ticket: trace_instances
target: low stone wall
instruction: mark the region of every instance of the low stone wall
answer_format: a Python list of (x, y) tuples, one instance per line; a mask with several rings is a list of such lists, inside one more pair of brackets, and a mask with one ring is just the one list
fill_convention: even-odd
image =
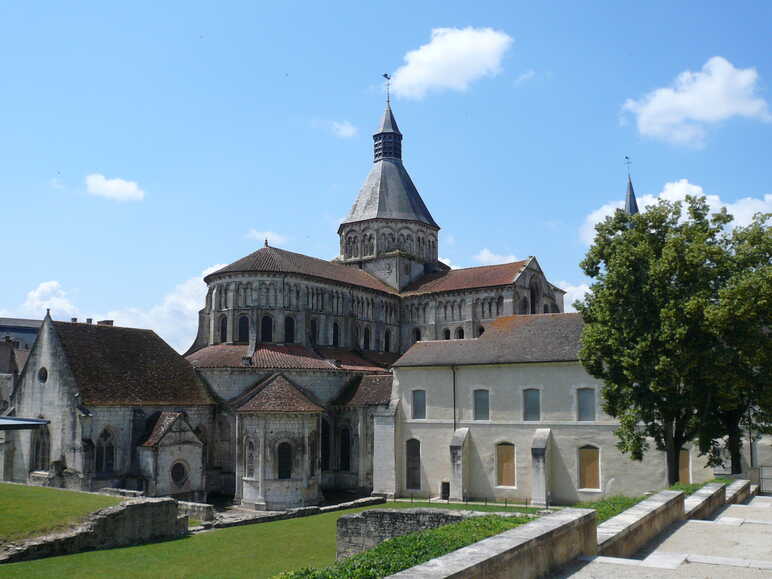
[(450, 577), (457, 579), (475, 578), (500, 579), (515, 577), (529, 579), (545, 576), (580, 556), (591, 556), (596, 554), (595, 511), (591, 509), (565, 509), (556, 513), (539, 518), (530, 523), (494, 536), (391, 576), (403, 579), (436, 579)]
[(684, 515), (684, 493), (680, 491), (664, 490), (654, 495), (601, 524), (597, 528), (597, 537), (598, 551), (600, 555), (625, 558), (631, 556), (668, 526), (682, 519)]
[(179, 515), (185, 515), (190, 518), (202, 521), (211, 521), (215, 519), (215, 510), (213, 505), (204, 503), (199, 503), (183, 501), (177, 501)]
[(720, 483), (709, 483), (684, 499), (685, 519), (707, 520), (718, 508), (724, 506), (726, 498), (726, 486)]
[(66, 555), (89, 550), (112, 548), (176, 538), (187, 533), (188, 517), (178, 517), (176, 500), (169, 498), (145, 498), (123, 502), (119, 505), (104, 508), (90, 515), (82, 524), (68, 531), (44, 536), (18, 543), (7, 543), (0, 548), (0, 563), (17, 562), (52, 556)]
[(144, 496), (144, 492), (140, 491), (107, 487), (99, 489), (99, 494), (107, 494), (113, 496), (117, 496), (129, 498), (139, 498)]
[(337, 522), (336, 541), (337, 559), (348, 557), (369, 549), (386, 540), (413, 532), (431, 529), (441, 526), (462, 521), (470, 516), (470, 511), (456, 511), (427, 508), (416, 508), (414, 509), (375, 509), (340, 517)]
[(737, 504), (742, 503), (749, 499), (751, 495), (751, 485), (749, 480), (738, 479), (726, 487), (726, 504)]

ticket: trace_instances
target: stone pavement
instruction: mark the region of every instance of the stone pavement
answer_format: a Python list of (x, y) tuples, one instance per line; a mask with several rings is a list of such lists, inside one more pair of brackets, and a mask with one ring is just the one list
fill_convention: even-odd
[(730, 505), (721, 510), (714, 521), (689, 520), (675, 525), (631, 559), (607, 557), (595, 557), (576, 562), (556, 576), (563, 578), (571, 577), (588, 579), (617, 577), (636, 578), (675, 578), (686, 577), (743, 579), (747, 578), (772, 577), (772, 497), (755, 497), (747, 505)]

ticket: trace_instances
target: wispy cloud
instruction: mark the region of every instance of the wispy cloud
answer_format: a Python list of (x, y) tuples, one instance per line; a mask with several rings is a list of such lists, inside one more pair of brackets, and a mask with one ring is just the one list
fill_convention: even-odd
[(525, 83), (535, 78), (536, 73), (533, 69), (529, 69), (519, 75), (515, 78), (514, 83), (517, 86)]
[(464, 91), (474, 82), (485, 77), (494, 76), (500, 72), (503, 57), (514, 40), (506, 33), (489, 28), (437, 28), (432, 30), (430, 42), (410, 51), (404, 56), (405, 64), (398, 68), (392, 77), (392, 91), (399, 97), (421, 99), (429, 93), (449, 90)]
[(98, 173), (87, 175), (85, 179), (87, 193), (98, 196), (117, 201), (143, 201), (145, 193), (136, 182), (126, 180), (119, 178), (107, 178), (103, 175)]
[(252, 239), (261, 242), (267, 240), (270, 245), (283, 245), (288, 239), (286, 236), (276, 232), (270, 231), (259, 231), (253, 228), (246, 233), (245, 237), (248, 239)]
[(483, 248), (482, 250), (472, 257), (479, 263), (485, 265), (491, 265), (514, 262), (519, 260), (514, 254), (498, 254), (493, 252), (487, 248)]
[(314, 119), (311, 123), (313, 128), (325, 130), (335, 137), (343, 139), (347, 139), (355, 137), (358, 133), (358, 128), (346, 119), (341, 121), (318, 119)]
[(704, 145), (708, 127), (734, 117), (742, 117), (769, 122), (772, 118), (766, 101), (757, 95), (759, 76), (755, 68), (737, 69), (725, 58), (718, 56), (708, 59), (699, 72), (687, 71), (680, 73), (670, 86), (655, 89), (639, 99), (628, 99), (622, 107), (623, 113), (632, 113), (636, 118), (638, 131), (642, 135), (680, 145), (699, 147)]

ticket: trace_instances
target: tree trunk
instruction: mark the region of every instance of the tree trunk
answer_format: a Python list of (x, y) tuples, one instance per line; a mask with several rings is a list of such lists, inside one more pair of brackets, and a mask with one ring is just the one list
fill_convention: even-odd
[(678, 483), (679, 473), (679, 461), (680, 445), (676, 444), (673, 430), (674, 424), (672, 420), (666, 420), (664, 423), (664, 431), (666, 458), (668, 481), (668, 486)]
[(724, 425), (728, 435), (727, 444), (727, 448), (730, 454), (731, 460), (731, 474), (742, 474), (742, 455), (741, 451), (743, 436), (740, 426), (741, 412), (730, 412), (724, 413), (723, 417)]

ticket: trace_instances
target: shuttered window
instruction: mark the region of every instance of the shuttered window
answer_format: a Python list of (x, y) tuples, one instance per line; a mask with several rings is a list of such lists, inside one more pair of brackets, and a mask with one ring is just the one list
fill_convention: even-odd
[(579, 464), (580, 488), (585, 489), (600, 489), (600, 472), (599, 449), (592, 446), (585, 446), (579, 449)]
[(515, 448), (513, 444), (509, 443), (501, 443), (496, 446), (497, 466), (497, 485), (502, 486), (516, 486), (515, 469)]
[(690, 476), (690, 458), (689, 451), (685, 449), (681, 449), (679, 453), (679, 483), (689, 484), (691, 483)]

